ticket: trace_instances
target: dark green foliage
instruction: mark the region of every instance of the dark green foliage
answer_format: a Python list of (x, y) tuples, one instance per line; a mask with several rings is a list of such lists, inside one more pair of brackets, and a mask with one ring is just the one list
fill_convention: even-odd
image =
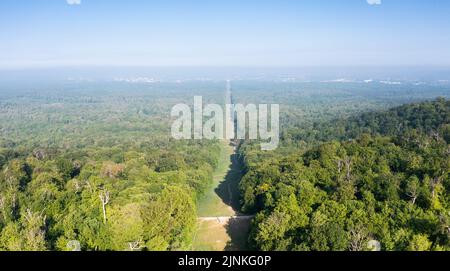
[[(369, 240), (380, 241), (383, 250), (450, 250), (448, 224), (449, 202), (450, 146), (445, 138), (450, 120), (450, 102), (444, 99), (434, 101), (397, 107), (385, 112), (365, 114), (317, 127), (328, 127), (320, 140), (334, 139), (340, 141), (330, 141), (305, 150), (292, 148), (288, 154), (284, 149), (271, 153), (262, 153), (250, 142), (240, 150), (247, 167), (247, 172), (241, 183), (244, 210), (258, 211), (249, 240), (255, 249), (270, 250), (312, 250), (316, 251), (367, 250)], [(285, 198), (291, 198), (290, 203)]]

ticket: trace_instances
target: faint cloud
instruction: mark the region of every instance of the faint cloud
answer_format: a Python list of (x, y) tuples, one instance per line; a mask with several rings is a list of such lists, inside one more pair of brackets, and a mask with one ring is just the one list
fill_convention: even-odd
[(81, 4), (81, 0), (66, 0), (67, 4), (72, 5), (80, 5)]
[(370, 5), (380, 5), (382, 4), (382, 0), (367, 0), (367, 3)]

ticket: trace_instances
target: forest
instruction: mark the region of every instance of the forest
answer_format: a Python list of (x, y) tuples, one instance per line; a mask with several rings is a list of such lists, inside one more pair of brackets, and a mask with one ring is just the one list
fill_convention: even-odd
[[(222, 142), (215, 140), (175, 140), (170, 137), (170, 107), (181, 102), (192, 102), (194, 96), (202, 96), (205, 103), (224, 103), (224, 81), (193, 81), (189, 82), (140, 84), (117, 82), (66, 83), (59, 85), (28, 85), (18, 89), (2, 85), (0, 94), (0, 250), (9, 251), (108, 251), (115, 250), (138, 251), (168, 251), (191, 250), (197, 225), (198, 202), (209, 188), (220, 159)], [(275, 151), (261, 151), (257, 141), (243, 140), (237, 149), (238, 156), (243, 165), (243, 177), (239, 185), (241, 213), (255, 214), (248, 238), (248, 246), (250, 250), (341, 251), (359, 251), (379, 249), (389, 251), (429, 251), (450, 250), (450, 104), (448, 87), (441, 85), (391, 85), (344, 83), (298, 83), (238, 81), (233, 84), (233, 99), (240, 103), (279, 103), (281, 110), (281, 146)]]
[(310, 148), (292, 148), (289, 153), (262, 154), (250, 143), (241, 148), (241, 157), (246, 163), (246, 174), (240, 185), (243, 198), (243, 210), (257, 212), (249, 240), (254, 249), (269, 251), (274, 250), (325, 251), (355, 251), (374, 250), (373, 244), (379, 244), (379, 249), (391, 251), (437, 251), (450, 249), (449, 163), (450, 147), (450, 101), (442, 98), (429, 102), (408, 104), (385, 111), (370, 112), (347, 118), (314, 124), (315, 129), (308, 131), (297, 129), (285, 144), (289, 146), (292, 138), (309, 142)]
[[(160, 86), (155, 90), (150, 86), (142, 86), (68, 85), (63, 90), (47, 91), (39, 90), (15, 93), (3, 93), (0, 103), (0, 218), (0, 250), (20, 251), (67, 250), (189, 250), (196, 225), (196, 201), (211, 181), (213, 169), (217, 166), (220, 145), (215, 141), (179, 141), (171, 139), (169, 134), (170, 108), (173, 104), (187, 100), (195, 94), (188, 84), (181, 86), (175, 84)], [(204, 91), (201, 84), (195, 84), (196, 93), (208, 99), (222, 98), (222, 92)], [(105, 91), (90, 91), (95, 88), (104, 87)]]

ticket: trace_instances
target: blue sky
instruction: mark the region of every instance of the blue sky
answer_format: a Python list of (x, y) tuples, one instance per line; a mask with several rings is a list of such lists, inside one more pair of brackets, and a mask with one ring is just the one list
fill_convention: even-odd
[(370, 5), (367, 1), (379, 2), (380, 0), (163, 0), (81, 0), (80, 4), (69, 5), (68, 2), (80, 0), (0, 0), (0, 68), (7, 69), (70, 66), (262, 66), (266, 67), (295, 66), (380, 66), (403, 65), (426, 66), (450, 66), (450, 0), (381, 0), (381, 4)]

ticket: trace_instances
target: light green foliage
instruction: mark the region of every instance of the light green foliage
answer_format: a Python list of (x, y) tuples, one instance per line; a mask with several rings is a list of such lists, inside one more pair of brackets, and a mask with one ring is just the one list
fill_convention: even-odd
[(408, 250), (413, 251), (429, 251), (432, 245), (432, 244), (431, 240), (430, 242), (427, 236), (422, 234), (418, 234), (413, 236), (408, 247)]
[(211, 181), (213, 169), (217, 166), (221, 143), (214, 141), (177, 141), (169, 138), (170, 120), (170, 108), (177, 103), (189, 101), (194, 95), (202, 95), (206, 101), (222, 102), (222, 92), (209, 91), (215, 87), (198, 84), (198, 93), (191, 93), (189, 84), (161, 84), (157, 90), (144, 86), (138, 89), (132, 85), (122, 85), (125, 91), (117, 90), (117, 86), (98, 85), (98, 87), (109, 87), (110, 91), (88, 91), (93, 85), (81, 86), (85, 90), (67, 91), (50, 91), (42, 90), (23, 99), (13, 94), (0, 94), (0, 121), (2, 136), (0, 143), (0, 250), (71, 250), (73, 241), (79, 242), (81, 250), (182, 250), (190, 247), (196, 223), (196, 202)]

